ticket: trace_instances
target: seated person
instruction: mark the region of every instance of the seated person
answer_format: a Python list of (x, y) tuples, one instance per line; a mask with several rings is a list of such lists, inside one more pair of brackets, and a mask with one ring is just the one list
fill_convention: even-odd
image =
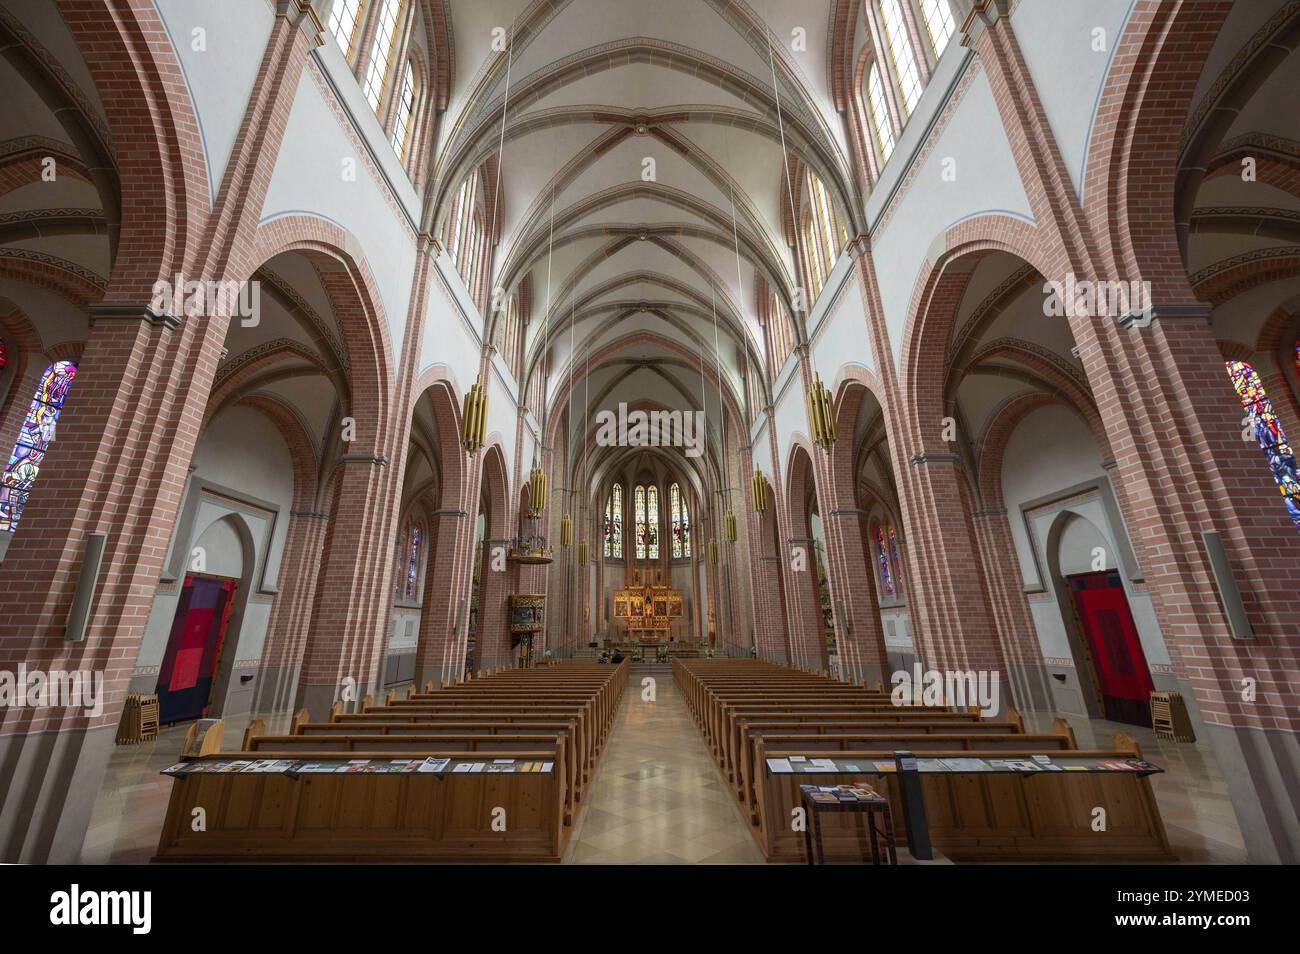
[(623, 662), (625, 658), (621, 653), (615, 652), (614, 656), (608, 661), (616, 665)]

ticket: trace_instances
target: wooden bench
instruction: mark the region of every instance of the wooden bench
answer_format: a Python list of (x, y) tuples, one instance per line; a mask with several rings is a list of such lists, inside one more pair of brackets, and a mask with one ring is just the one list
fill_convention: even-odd
[[(171, 862), (270, 861), (559, 861), (570, 833), (563, 820), (564, 808), (559, 774), (545, 774), (346, 775), (194, 774), (175, 778), (155, 861)], [(210, 759), (267, 758), (267, 752), (240, 752), (204, 757)], [(410, 758), (413, 753), (399, 751), (367, 753), (370, 758)], [(505, 809), (505, 830), (493, 831), (493, 810)], [(431, 757), (453, 757), (464, 753), (425, 748), (419, 754)], [(293, 758), (337, 758), (338, 752), (295, 753)], [(203, 808), (204, 831), (193, 831), (194, 809)], [(496, 752), (493, 757), (536, 758), (533, 752)]]
[[(1009, 773), (958, 774), (923, 774), (921, 778), (931, 843), (955, 861), (1167, 861), (1173, 858), (1148, 778), (1125, 772), (1094, 774), (1043, 771), (1030, 777)], [(903, 818), (897, 774), (872, 770), (856, 775), (773, 775), (763, 767), (757, 788), (760, 845), (770, 861), (802, 861), (802, 834), (791, 827), (792, 810), (800, 806), (799, 783), (846, 784), (865, 782), (888, 799), (895, 820)], [(848, 817), (823, 820), (823, 840), (828, 860), (865, 861), (862, 836)], [(924, 757), (1033, 758), (1042, 748), (984, 750), (977, 746), (943, 751), (928, 751)], [(893, 748), (854, 749), (836, 752), (836, 757), (866, 763), (895, 760)], [(1122, 760), (1133, 753), (1117, 750), (1070, 753), (1078, 756)], [(801, 749), (766, 749), (766, 758), (786, 758), (803, 753)], [(1106, 830), (1093, 831), (1094, 808), (1106, 809)], [(907, 831), (895, 832), (899, 845), (909, 844)]]
[(355, 733), (341, 734), (304, 734), (284, 736), (254, 736), (245, 745), (245, 750), (261, 753), (272, 753), (277, 756), (302, 758), (304, 753), (341, 752), (365, 754), (398, 751), (415, 755), (434, 749), (445, 752), (494, 754), (505, 751), (530, 753), (533, 757), (552, 761), (561, 780), (566, 825), (572, 824), (576, 808), (577, 794), (572, 764), (571, 735), (568, 731), (545, 734), (424, 733), (416, 734)]
[[(541, 673), (512, 671), (482, 676), (471, 684), (417, 694), (399, 701), (391, 691), (382, 706), (364, 699), (360, 712), (347, 713), (336, 703), (328, 723), (312, 723), (303, 712), (294, 717), (290, 735), (268, 736), (256, 720), (245, 735), (245, 752), (205, 755), (204, 759), (347, 760), (349, 756), (374, 760), (399, 760), (405, 770), (417, 759), (484, 756), (482, 771), (431, 773), (201, 773), (176, 776), (157, 859), (165, 861), (274, 860), (559, 860), (571, 829), (584, 781), (588, 778), (627, 681), (627, 666), (560, 665)], [(487, 763), (504, 759), (527, 763), (528, 771), (493, 772)], [(192, 833), (188, 820), (195, 806), (206, 810), (206, 831)], [(495, 809), (505, 809), (505, 830), (493, 830)], [(534, 769), (550, 762), (547, 773)]]

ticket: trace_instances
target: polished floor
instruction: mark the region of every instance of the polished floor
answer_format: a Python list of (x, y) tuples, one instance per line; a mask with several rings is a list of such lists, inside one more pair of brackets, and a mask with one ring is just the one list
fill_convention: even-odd
[[(764, 860), (665, 667), (634, 667), (626, 694), (563, 858), (566, 864), (763, 864)], [(1145, 756), (1166, 770), (1151, 778), (1173, 852), (1184, 863), (1245, 863), (1245, 852), (1222, 772), (1208, 746), (1158, 740), (1150, 730), (1098, 720), (1069, 718), (1080, 747), (1108, 748), (1115, 731), (1126, 731), (1138, 741)], [(154, 853), (172, 782), (158, 772), (176, 761), (187, 726), (164, 729), (154, 742), (114, 748), (83, 847), (82, 862), (92, 864), (146, 863)], [(225, 750), (238, 749), (248, 717), (230, 720), (225, 731)], [(287, 731), (287, 715), (262, 717), (271, 733)], [(1045, 718), (1028, 714), (1030, 732)], [(646, 692), (645, 678), (653, 679), (653, 694)]]
[(634, 667), (620, 712), (565, 855), (564, 862), (596, 864), (764, 864), (764, 859), (734, 798), (729, 793), (666, 667)]

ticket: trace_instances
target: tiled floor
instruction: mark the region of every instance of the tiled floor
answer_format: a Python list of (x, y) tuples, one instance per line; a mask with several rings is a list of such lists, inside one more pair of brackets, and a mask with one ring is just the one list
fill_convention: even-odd
[[(764, 860), (665, 667), (633, 668), (629, 687), (564, 857), (565, 863), (654, 864), (762, 864)], [(1202, 744), (1181, 744), (1156, 739), (1149, 730), (1107, 722), (1070, 718), (1079, 746), (1108, 748), (1114, 731), (1127, 731), (1140, 743), (1144, 755), (1167, 771), (1151, 777), (1171, 844), (1180, 861), (1190, 863), (1242, 863), (1245, 855), (1226, 785), (1212, 752)], [(188, 726), (164, 729), (155, 742), (114, 748), (83, 847), (83, 863), (147, 863), (155, 850), (172, 783), (157, 773), (175, 761)], [(227, 724), (224, 749), (238, 749), (246, 717)], [(655, 700), (643, 699), (642, 679), (649, 674), (655, 679)], [(270, 732), (287, 731), (286, 716), (264, 719)], [(1033, 714), (1027, 714), (1028, 731), (1045, 730)]]
[[(765, 862), (734, 799), (728, 791), (666, 667), (649, 670), (633, 669), (626, 694), (565, 855), (565, 863), (652, 864), (761, 864)], [(645, 700), (642, 679), (654, 678), (655, 700)]]

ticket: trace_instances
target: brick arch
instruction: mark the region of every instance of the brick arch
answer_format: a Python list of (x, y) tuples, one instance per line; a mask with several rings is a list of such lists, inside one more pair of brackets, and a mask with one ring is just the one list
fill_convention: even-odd
[(50, 292), (84, 310), (90, 305), (105, 299), (109, 284), (107, 280), (75, 262), (53, 255), (25, 248), (0, 247), (0, 278), (14, 280)]
[(1109, 454), (1110, 442), (1100, 415), (1089, 389), (1046, 355), (1017, 344), (1015, 339), (999, 339), (977, 352), (969, 365), (958, 379), (958, 383), (975, 365), (991, 358), (1003, 358), (1011, 360), (1027, 368), (1039, 379), (1050, 388), (1055, 389), (1067, 404), (1082, 416), (1088, 425), (1099, 448), (1105, 454)]
[(1018, 257), (1044, 274), (1052, 274), (1052, 268), (1045, 258), (1046, 250), (1039, 238), (1039, 229), (1025, 220), (1006, 215), (992, 213), (975, 216), (950, 227), (942, 238), (944, 251), (923, 265), (914, 288), (903, 338), (901, 357), (901, 388), (907, 412), (904, 416), (917, 447), (923, 449), (934, 441), (938, 428), (920, 426), (924, 420), (938, 421), (942, 415), (947, 348), (971, 274), (980, 257), (999, 251)]
[(492, 543), (486, 541), (504, 541), (510, 538), (511, 509), (507, 463), (499, 440), (492, 440), (483, 451), (480, 498), (486, 498), (485, 542), (480, 580), (475, 668), (503, 665), (511, 652), (507, 625), (506, 598), (510, 588), (510, 578), (516, 574), (506, 571), (492, 571)]
[[(552, 407), (564, 407), (571, 393), (579, 384), (587, 372), (585, 368), (599, 369), (602, 362), (624, 351), (640, 345), (658, 346), (694, 364), (699, 361), (699, 355), (680, 342), (654, 332), (640, 330), (617, 338), (603, 345), (584, 360), (584, 369), (580, 374), (576, 367), (565, 370), (561, 384), (552, 400)], [(721, 391), (733, 432), (736, 422), (743, 420), (744, 416), (729, 386), (724, 386)], [(555, 446), (561, 423), (561, 415), (555, 414), (550, 416), (545, 437), (545, 444), (549, 447)], [(718, 388), (718, 379), (715, 367), (706, 362), (703, 373), (712, 388)]]
[(300, 343), (291, 339), (267, 342), (271, 347), (257, 349), (257, 353), (225, 374), (218, 374), (208, 398), (203, 417), (203, 426), (207, 425), (226, 403), (236, 399), (239, 390), (265, 370), (290, 358), (303, 360), (316, 367), (322, 376), (328, 376), (318, 355)]
[(131, 253), (115, 257), (106, 301), (131, 305), (151, 299), (154, 282), (193, 270), (185, 266), (199, 255), (204, 223), (211, 206), (208, 172), (200, 149), (194, 148), (201, 138), (194, 106), (178, 59), (154, 5), (126, 0), (59, 0), (59, 8), (95, 83), (111, 130), (113, 159), (120, 186), (122, 214), (119, 247)]
[[(804, 435), (797, 433), (792, 438), (785, 471), (787, 491), (784, 502), (788, 536), (806, 547), (807, 569), (800, 573), (792, 573), (791, 584), (792, 592), (788, 598), (787, 615), (791, 631), (792, 660), (804, 660), (819, 669), (826, 665), (826, 653), (816, 573), (815, 555), (808, 502), (810, 497), (817, 502), (819, 514), (825, 515), (827, 510), (818, 499), (815, 476), (815, 455), (820, 452)], [(780, 558), (785, 559), (791, 554), (779, 550)]]
[(235, 403), (257, 411), (269, 419), (277, 428), (289, 451), (293, 466), (293, 511), (303, 512), (315, 510), (317, 500), (319, 451), (297, 411), (278, 397), (264, 393), (243, 396)]
[(1188, 286), (1176, 223), (1177, 179), (1187, 117), (1201, 72), (1232, 4), (1215, 0), (1138, 0), (1121, 35), (1099, 98), (1088, 149), (1083, 191), (1087, 218), (1097, 224), (1096, 237), (1115, 274), (1151, 282), (1153, 299), (1166, 302), (1189, 302), (1195, 299)]
[(441, 479), (438, 506), (449, 506), (460, 500), (469, 479), (469, 461), (460, 439), (462, 419), (461, 405), (456, 396), (459, 392), (454, 373), (447, 365), (437, 364), (425, 369), (418, 377), (412, 389), (412, 407), (422, 396), (428, 396), (438, 430), (440, 443), (438, 448)]
[(293, 214), (272, 219), (259, 226), (250, 249), (238, 265), (232, 262), (231, 279), (238, 281), (248, 280), (259, 266), (281, 254), (296, 252), (312, 261), (328, 297), (348, 355), (348, 377), (351, 388), (350, 416), (356, 418), (358, 442), (352, 453), (382, 454), (397, 423), (392, 418), (394, 395), (394, 353), (389, 332), (389, 325), (375, 280), (355, 237), (337, 225), (315, 215)]
[(1053, 395), (1044, 392), (1017, 396), (1000, 407), (983, 435), (978, 465), (977, 484), (985, 509), (999, 509), (1004, 508), (1002, 480), (1002, 467), (1007, 445), (1016, 428), (1031, 413), (1043, 407), (1054, 405), (1072, 407), (1068, 403)]
[(1255, 250), (1234, 256), (1197, 271), (1189, 279), (1198, 298), (1218, 307), (1238, 296), (1263, 285), (1300, 277), (1300, 248), (1292, 245)]
[[(827, 504), (836, 507), (855, 507), (855, 474), (857, 467), (857, 449), (854, 445), (856, 423), (864, 401), (871, 397), (883, 411), (885, 404), (884, 388), (878, 378), (861, 365), (845, 365), (838, 374), (835, 395), (836, 432), (838, 438), (829, 455), (832, 499)], [(886, 443), (893, 448), (888, 415), (884, 415)]]

